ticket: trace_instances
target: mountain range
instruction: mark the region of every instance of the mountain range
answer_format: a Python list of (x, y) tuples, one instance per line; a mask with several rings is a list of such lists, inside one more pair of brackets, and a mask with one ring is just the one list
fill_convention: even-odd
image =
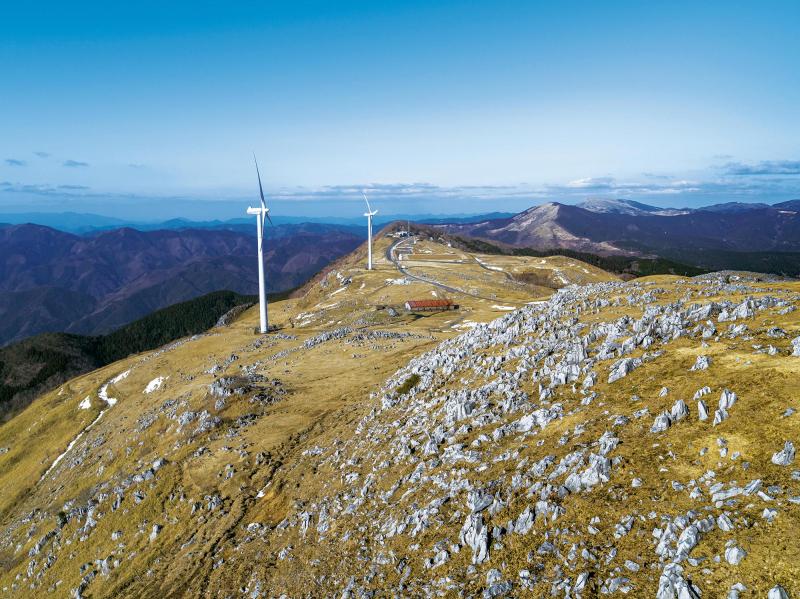
[(800, 199), (772, 205), (732, 203), (691, 210), (665, 211), (658, 208), (624, 200), (589, 201), (579, 206), (550, 203), (536, 206), (509, 218), (491, 219), (476, 223), (439, 225), (440, 230), (450, 234), (496, 242), (515, 247), (524, 247), (542, 250), (561, 248), (606, 255), (656, 255), (683, 261), (698, 266), (704, 266), (704, 253), (716, 257), (719, 253), (800, 252)]
[[(0, 226), (0, 345), (43, 332), (63, 332), (87, 334), (105, 333), (163, 307), (224, 288), (244, 295), (257, 292), (256, 243), (252, 225), (245, 231), (218, 229), (189, 229), (146, 231), (122, 228), (92, 235), (80, 236), (37, 225)], [(349, 228), (323, 224), (278, 225), (269, 229), (265, 257), (268, 292), (282, 291), (298, 286), (334, 259), (351, 251), (361, 243), (362, 238)]]
[(702, 212), (735, 213), (772, 208), (779, 210), (797, 210), (800, 200), (793, 200), (772, 204), (760, 202), (725, 202), (694, 208), (666, 208), (654, 206), (631, 200), (603, 198), (591, 198), (576, 205), (579, 207), (592, 212), (605, 213), (614, 213), (636, 215), (655, 215), (670, 216)]
[[(200, 221), (181, 218), (153, 221), (142, 221), (110, 217), (98, 214), (70, 212), (0, 212), (0, 226), (14, 224), (38, 224), (66, 232), (82, 235), (93, 234), (125, 227), (143, 231), (193, 229), (225, 229), (249, 232), (254, 228), (252, 218), (217, 219)], [(411, 221), (431, 224), (461, 222), (466, 223), (495, 218), (511, 217), (515, 213), (503, 212), (493, 212), (482, 214), (379, 214), (373, 221), (375, 225), (382, 225), (397, 221)], [(362, 234), (364, 227), (363, 218), (359, 216), (351, 217), (319, 217), (274, 215), (271, 221), (276, 225), (334, 225), (340, 228), (350, 229), (358, 235)], [(267, 229), (267, 235), (275, 234), (280, 229)]]
[[(180, 219), (164, 223), (105, 229), (119, 224), (112, 219), (66, 213), (47, 222), (78, 230), (82, 221), (88, 229), (82, 235), (34, 224), (0, 225), (0, 345), (45, 331), (100, 335), (159, 309), (221, 288), (247, 294), (256, 292), (255, 245), (252, 223), (245, 219), (196, 223)], [(582, 260), (597, 256), (626, 256), (632, 258), (659, 258), (701, 269), (741, 269), (800, 276), (800, 199), (776, 204), (730, 202), (694, 209), (666, 209), (624, 199), (591, 199), (577, 206), (552, 202), (535, 206), (518, 214), (494, 213), (484, 215), (418, 218), (450, 236), (487, 242), (503, 248), (550, 252), (565, 250), (582, 253)], [(353, 250), (363, 240), (364, 226), (327, 223), (286, 223), (267, 228), (267, 278), (270, 292), (296, 287), (335, 259)]]

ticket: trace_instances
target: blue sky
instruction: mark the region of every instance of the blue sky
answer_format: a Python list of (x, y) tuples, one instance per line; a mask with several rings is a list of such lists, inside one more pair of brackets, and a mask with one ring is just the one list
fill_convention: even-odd
[(383, 212), (456, 213), (522, 209), (549, 200), (577, 202), (589, 197), (624, 197), (664, 206), (693, 206), (724, 201), (778, 201), (800, 197), (800, 4), (796, 2), (453, 2), (146, 2), (46, 2), (5, 4), (0, 33), (0, 211), (69, 210), (158, 218), (196, 211), (198, 216), (229, 218), (255, 197), (251, 151), (257, 152), (276, 213), (324, 215), (360, 210), (357, 191), (365, 186)]

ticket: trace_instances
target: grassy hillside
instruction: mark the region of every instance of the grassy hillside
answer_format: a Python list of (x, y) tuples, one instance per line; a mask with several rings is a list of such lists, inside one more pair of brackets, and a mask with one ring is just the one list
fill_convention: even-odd
[(662, 257), (648, 258), (625, 256), (603, 256), (590, 253), (566, 249), (537, 250), (530, 248), (520, 248), (502, 247), (483, 240), (455, 236), (450, 238), (457, 245), (465, 250), (490, 254), (505, 254), (519, 256), (543, 257), (559, 255), (580, 260), (609, 272), (636, 277), (664, 274), (671, 274), (683, 276), (693, 276), (719, 270), (738, 270), (774, 274), (792, 277), (800, 277), (800, 252), (746, 252), (689, 248), (685, 249), (677, 248), (666, 250), (656, 250), (640, 245), (628, 245), (631, 251), (649, 254), (657, 253)]
[[(588, 265), (567, 266), (568, 259), (543, 260), (509, 256), (480, 256), (483, 266), (471, 254), (423, 241), (402, 262), (413, 275), (440, 280), (459, 293), (404, 276), (384, 257), (392, 239), (376, 238), (373, 271), (366, 271), (364, 245), (316, 280), (303, 297), (270, 304), (270, 321), (284, 329), (278, 335), (254, 336), (259, 311), (254, 306), (228, 327), (181, 340), (156, 351), (139, 353), (73, 378), (38, 397), (0, 428), (0, 527), (16, 545), (17, 511), (35, 503), (47, 516), (37, 523), (37, 539), (56, 523), (75, 525), (73, 504), (63, 507), (79, 493), (81, 504), (111, 478), (132, 476), (143, 464), (162, 457), (169, 462), (141, 495), (133, 488), (123, 492), (124, 507), (115, 511), (103, 504), (103, 517), (88, 543), (69, 539), (71, 529), (63, 529), (59, 542), (71, 552), (59, 555), (31, 590), (32, 594), (61, 580), (59, 592), (83, 587), (83, 596), (194, 596), (192, 584), (206, 585), (213, 572), (205, 563), (206, 547), (231, 527), (248, 524), (255, 519), (238, 520), (254, 506), (265, 476), (256, 472), (246, 488), (240, 488), (254, 460), (269, 471), (279, 469), (311, 431), (322, 430), (361, 404), (365, 393), (413, 357), (444, 340), (524, 305), (550, 296), (554, 290), (517, 284), (505, 274), (535, 264), (541, 270), (552, 269), (569, 281), (616, 279)], [(167, 480), (181, 487), (186, 499), (212, 501), (213, 513), (200, 510), (209, 526), (198, 525), (186, 513), (167, 527), (161, 523), (162, 504), (180, 496), (161, 484)], [(49, 545), (36, 558), (24, 558), (29, 548), (15, 554), (0, 540), (0, 586), (13, 585), (17, 570), (33, 559), (44, 566), (54, 553)], [(457, 312), (429, 313), (418, 319), (399, 308), (408, 298), (423, 298), (450, 295), (461, 305)], [(80, 572), (80, 565), (120, 549), (120, 542), (130, 549), (111, 576), (98, 575), (89, 590), (81, 580), (95, 568)], [(147, 510), (147, 531), (140, 535), (140, 509)], [(147, 541), (154, 525), (163, 526), (155, 542)], [(171, 555), (167, 572), (160, 568), (168, 562), (150, 551)], [(102, 454), (108, 461), (101, 469), (94, 458)], [(139, 588), (146, 581), (155, 582), (152, 591)], [(206, 439), (208, 449), (192, 457)], [(216, 476), (223, 467), (235, 475)], [(181, 481), (183, 466), (191, 480)], [(142, 575), (149, 567), (157, 579)], [(381, 306), (398, 306), (394, 314)], [(119, 399), (113, 406), (103, 397)], [(286, 508), (278, 504), (275, 516)], [(226, 498), (219, 507), (216, 496)], [(176, 557), (190, 553), (188, 561)], [(148, 544), (140, 550), (139, 538)], [(227, 514), (223, 523), (215, 516)]]
[[(279, 334), (253, 335), (259, 312), (252, 308), (232, 325), (126, 358), (72, 379), (40, 397), (0, 429), (0, 585), (16, 596), (136, 597), (245, 596), (551, 596), (612, 596), (651, 597), (666, 584), (696, 585), (704, 597), (724, 596), (739, 582), (758, 598), (780, 583), (793, 598), (799, 593), (798, 488), (786, 441), (797, 442), (798, 313), (799, 282), (761, 282), (758, 277), (707, 276), (695, 279), (661, 275), (625, 282), (575, 258), (472, 253), (421, 239), (415, 243), (382, 236), (376, 240), (374, 270), (366, 271), (363, 247), (307, 286), (305, 295), (270, 305), (271, 322), (283, 327)], [(461, 308), (417, 318), (398, 307), (406, 300), (451, 296)], [(520, 284), (516, 278), (533, 276), (543, 284)]]
[(636, 277), (640, 277), (661, 274), (668, 274), (684, 276), (694, 276), (708, 272), (709, 270), (663, 258), (648, 258), (621, 256), (602, 256), (594, 254), (566, 249), (537, 250), (530, 248), (510, 248), (506, 249), (479, 239), (471, 239), (457, 237), (453, 239), (466, 250), (490, 254), (508, 254), (518, 256), (545, 257), (557, 255), (568, 257), (590, 264), (608, 272)]
[(0, 418), (5, 420), (25, 406), (37, 396), (80, 374), (103, 366), (132, 354), (155, 348), (182, 337), (202, 332), (213, 326), (221, 316), (236, 306), (253, 303), (257, 298), (228, 291), (218, 291), (162, 309), (106, 335), (98, 336), (87, 336), (59, 333), (41, 334), (0, 349)]

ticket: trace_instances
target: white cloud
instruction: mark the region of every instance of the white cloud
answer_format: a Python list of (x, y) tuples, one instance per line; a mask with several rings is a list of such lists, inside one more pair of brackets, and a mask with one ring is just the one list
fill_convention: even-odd
[(583, 178), (568, 182), (566, 185), (567, 188), (580, 189), (610, 189), (614, 187), (615, 179), (611, 177), (590, 177), (586, 178)]

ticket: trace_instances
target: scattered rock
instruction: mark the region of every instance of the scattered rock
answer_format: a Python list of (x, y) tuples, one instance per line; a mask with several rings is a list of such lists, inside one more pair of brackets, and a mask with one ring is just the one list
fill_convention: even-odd
[(787, 466), (793, 463), (795, 456), (795, 449), (793, 443), (790, 441), (786, 441), (783, 449), (773, 454), (771, 460), (773, 464), (780, 466)]
[(154, 542), (160, 533), (163, 528), (161, 525), (155, 524), (152, 527), (149, 537), (150, 542)]
[(777, 585), (768, 591), (768, 599), (790, 599), (789, 595), (781, 585)]
[(711, 363), (711, 359), (704, 355), (698, 356), (694, 365), (690, 369), (690, 371), (696, 371), (707, 370)]
[(747, 554), (744, 549), (735, 544), (732, 544), (726, 548), (725, 553), (725, 558), (728, 563), (732, 565), (738, 565), (741, 561)]

